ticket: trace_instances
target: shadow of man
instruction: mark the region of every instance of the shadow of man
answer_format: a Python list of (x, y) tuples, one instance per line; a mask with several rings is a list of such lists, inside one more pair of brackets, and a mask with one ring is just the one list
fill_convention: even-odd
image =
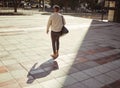
[(52, 59), (51, 59), (47, 61), (40, 65), (41, 66), (36, 67), (36, 65), (39, 63), (35, 63), (32, 67), (28, 73), (27, 78), (28, 78), (27, 83), (29, 84), (33, 83), (35, 79), (46, 77), (48, 75), (54, 70), (55, 70), (59, 69), (57, 61), (55, 61)]

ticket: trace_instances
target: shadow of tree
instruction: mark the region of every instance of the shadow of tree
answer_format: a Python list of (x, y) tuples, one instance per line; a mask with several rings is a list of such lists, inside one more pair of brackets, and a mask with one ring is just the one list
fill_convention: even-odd
[(52, 59), (49, 60), (43, 63), (39, 66), (37, 68), (37, 64), (39, 63), (35, 63), (32, 67), (28, 73), (27, 78), (28, 78), (27, 83), (28, 84), (29, 84), (33, 83), (36, 79), (45, 77), (50, 74), (53, 70), (55, 70), (59, 69), (59, 67), (57, 61), (55, 61)]

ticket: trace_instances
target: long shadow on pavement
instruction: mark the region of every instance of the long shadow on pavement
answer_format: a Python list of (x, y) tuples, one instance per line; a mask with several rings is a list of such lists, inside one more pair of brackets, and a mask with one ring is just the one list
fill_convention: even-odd
[(33, 83), (36, 79), (45, 77), (51, 73), (53, 71), (59, 69), (57, 61), (55, 61), (51, 59), (43, 63), (39, 66), (36, 65), (39, 63), (35, 63), (32, 67), (28, 73), (27, 78), (28, 78), (27, 83), (28, 84), (29, 84)]

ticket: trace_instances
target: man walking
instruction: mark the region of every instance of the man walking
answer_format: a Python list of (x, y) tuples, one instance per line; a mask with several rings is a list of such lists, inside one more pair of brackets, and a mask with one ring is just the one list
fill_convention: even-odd
[(59, 39), (61, 35), (61, 30), (63, 26), (64, 24), (65, 26), (65, 21), (64, 16), (62, 19), (62, 15), (58, 12), (60, 11), (60, 7), (58, 5), (54, 5), (53, 10), (54, 12), (53, 13), (49, 18), (47, 26), (47, 31), (45, 32), (49, 33), (49, 29), (51, 26), (51, 38), (52, 42), (53, 54), (51, 55), (55, 60), (59, 55), (59, 46), (60, 42), (59, 44)]

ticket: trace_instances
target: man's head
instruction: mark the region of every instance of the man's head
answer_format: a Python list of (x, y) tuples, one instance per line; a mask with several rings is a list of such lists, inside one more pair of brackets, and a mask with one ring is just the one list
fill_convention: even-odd
[(54, 12), (59, 12), (60, 11), (60, 7), (57, 5), (55, 5), (53, 6)]

